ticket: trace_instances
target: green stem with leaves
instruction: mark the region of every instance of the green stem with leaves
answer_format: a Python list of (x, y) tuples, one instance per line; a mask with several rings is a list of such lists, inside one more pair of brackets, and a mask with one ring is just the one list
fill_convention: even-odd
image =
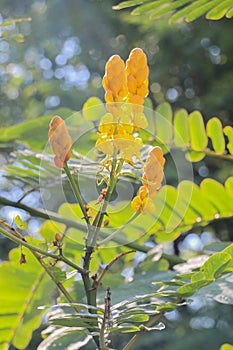
[[(63, 262), (77, 270), (80, 274), (84, 273), (84, 270), (80, 267), (62, 255), (58, 254), (50, 253), (42, 249), (27, 242), (24, 237), (21, 238), (13, 233), (9, 232), (6, 230), (0, 227), (0, 233), (4, 235), (6, 237), (18, 244), (23, 246), (29, 249), (30, 251), (38, 253), (42, 255), (42, 257), (44, 256), (49, 257), (56, 260), (57, 261), (63, 261)], [(16, 231), (15, 228), (13, 232)]]
[(126, 344), (122, 350), (128, 350), (133, 349), (133, 347), (141, 336), (144, 334), (147, 329), (148, 328), (154, 325), (163, 315), (163, 313), (160, 313), (156, 315), (149, 320), (143, 328), (142, 326), (142, 330), (141, 330), (131, 338), (129, 342)]

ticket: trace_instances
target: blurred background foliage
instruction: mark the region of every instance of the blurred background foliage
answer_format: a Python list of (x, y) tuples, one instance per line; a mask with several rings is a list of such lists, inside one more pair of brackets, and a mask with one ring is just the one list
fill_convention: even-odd
[[(131, 16), (129, 10), (113, 11), (111, 7), (120, 1), (98, 0), (81, 0), (77, 1), (53, 0), (20, 0), (0, 0), (1, 9), (0, 20), (0, 121), (2, 128), (49, 114), (61, 107), (79, 111), (87, 98), (94, 95), (103, 98), (102, 78), (106, 61), (113, 54), (119, 54), (125, 59), (132, 48), (138, 46), (144, 49), (148, 57), (150, 69), (150, 96), (155, 108), (160, 102), (168, 101), (175, 108), (186, 108), (189, 112), (199, 108), (207, 121), (212, 116), (218, 116), (224, 125), (232, 125), (233, 105), (233, 60), (232, 21), (225, 19), (218, 21), (208, 21), (202, 18), (188, 24), (184, 22), (170, 26), (166, 19), (153, 21), (143, 16)], [(168, 329), (163, 332), (146, 335), (135, 349), (153, 349), (157, 347), (162, 350), (173, 349), (193, 349), (217, 350), (224, 341), (233, 342), (232, 325), (232, 307), (197, 299), (193, 305), (167, 315)], [(183, 234), (173, 246), (167, 246), (168, 252), (175, 252), (186, 258), (199, 253), (206, 243), (216, 240), (232, 240), (232, 220), (227, 221), (223, 220), (211, 228)], [(208, 176), (223, 181), (232, 173), (232, 166), (226, 160), (208, 158), (194, 165), (195, 180), (199, 182), (204, 177)], [(24, 185), (0, 177), (1, 195), (17, 201), (24, 193)], [(0, 163), (1, 167), (6, 163), (10, 152), (14, 150), (15, 145), (0, 143)], [(5, 259), (12, 244), (1, 238), (0, 258)], [(34, 191), (33, 195), (27, 196), (27, 204), (33, 206), (41, 206), (38, 192)], [(18, 210), (9, 212), (9, 207), (3, 207), (0, 214), (7, 219), (12, 218)], [(34, 232), (40, 225), (40, 221), (31, 217), (29, 229)], [(28, 348), (35, 348), (40, 339), (38, 330)], [(32, 18), (21, 22), (3, 23), (19, 18)], [(173, 173), (166, 175), (171, 184), (173, 180)], [(27, 214), (22, 211), (23, 218), (27, 220)]]
[(203, 18), (188, 24), (183, 23), (170, 26), (166, 19), (153, 21), (143, 16), (131, 16), (128, 11), (113, 11), (111, 7), (116, 1), (100, 0), (80, 0), (76, 2), (54, 1), (7, 1), (1, 0), (1, 22), (10, 18), (32, 17), (32, 21), (26, 21), (1, 28), (1, 32), (8, 31), (15, 36), (20, 33), (24, 36), (24, 42), (16, 43), (2, 37), (0, 42), (1, 102), (0, 122), (2, 126), (45, 115), (59, 106), (79, 110), (87, 97), (94, 95), (104, 97), (101, 82), (106, 60), (113, 54), (119, 54), (125, 59), (132, 48), (136, 46), (142, 47), (148, 56), (150, 68), (150, 95), (155, 105), (166, 100), (170, 102), (176, 107), (181, 106), (191, 111), (195, 108), (201, 109), (205, 116), (218, 115), (226, 124), (233, 112), (232, 85), (233, 81), (232, 62), (232, 40), (230, 34), (232, 26), (231, 20), (208, 21)]

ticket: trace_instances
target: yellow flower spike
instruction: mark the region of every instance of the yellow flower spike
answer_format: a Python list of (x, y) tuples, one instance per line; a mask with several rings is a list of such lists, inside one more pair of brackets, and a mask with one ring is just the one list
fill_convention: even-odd
[(156, 145), (149, 153), (147, 158), (145, 168), (144, 166), (143, 179), (144, 179), (149, 182), (147, 185), (150, 197), (153, 198), (156, 196), (156, 192), (161, 186), (164, 174), (163, 169), (164, 171), (165, 158), (164, 160), (162, 149)]
[(127, 81), (129, 94), (128, 97), (128, 102), (135, 103), (141, 105), (144, 103), (144, 99), (148, 94), (148, 78), (149, 70), (147, 64), (147, 59), (145, 54), (141, 48), (136, 48), (132, 50), (126, 63)]
[(55, 155), (54, 160), (55, 165), (59, 168), (64, 168), (65, 166), (64, 162), (67, 162), (70, 158), (70, 150), (72, 143), (72, 141), (64, 121), (60, 116), (54, 116), (49, 125), (50, 127), (48, 135), (49, 135), (49, 141)]
[(106, 102), (121, 102), (127, 95), (128, 94), (127, 83), (124, 61), (117, 55), (113, 55), (108, 61), (105, 67), (105, 74), (103, 78), (103, 86), (106, 92), (105, 97)]

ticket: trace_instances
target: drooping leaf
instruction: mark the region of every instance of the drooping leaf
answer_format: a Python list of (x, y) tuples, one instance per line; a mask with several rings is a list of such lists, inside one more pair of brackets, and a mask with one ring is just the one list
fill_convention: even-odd
[(84, 103), (82, 111), (84, 116), (87, 120), (95, 121), (99, 121), (102, 116), (106, 113), (106, 110), (103, 103), (99, 98), (95, 97), (91, 97)]
[[(79, 331), (78, 333), (76, 329), (69, 329), (66, 327), (59, 327), (50, 334), (46, 339), (41, 342), (37, 349), (38, 350), (55, 350), (53, 349), (62, 350), (69, 348), (67, 347), (72, 347), (78, 349), (85, 349), (87, 344), (88, 344), (88, 349), (92, 349), (95, 350), (96, 348), (93, 343), (92, 347), (89, 348), (91, 342), (92, 343), (93, 342), (92, 337), (91, 335), (87, 335), (85, 332), (81, 333)], [(42, 334), (47, 336), (47, 334), (46, 330), (42, 332)]]
[(14, 218), (14, 222), (19, 229), (24, 230), (28, 230), (28, 223), (23, 221), (19, 215), (18, 215)]
[(0, 314), (1, 319), (5, 321), (0, 323), (0, 349), (5, 350), (9, 349), (10, 345), (14, 345), (17, 349), (25, 349), (31, 338), (33, 331), (40, 326), (43, 311), (36, 309), (42, 303), (51, 303), (51, 296), (54, 286), (47, 276), (36, 259), (29, 252), (25, 252), (26, 260), (26, 264), (20, 265), (19, 263), (21, 252), (21, 250), (17, 248), (10, 252), (10, 260), (2, 263), (0, 267), (0, 286), (1, 290), (0, 303), (1, 303)]

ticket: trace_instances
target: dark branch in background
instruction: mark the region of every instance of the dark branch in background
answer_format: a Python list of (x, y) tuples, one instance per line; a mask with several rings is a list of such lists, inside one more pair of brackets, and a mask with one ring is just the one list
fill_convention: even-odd
[[(5, 198), (0, 197), (0, 205), (9, 206), (21, 209), (26, 211), (35, 217), (42, 218), (46, 220), (53, 220), (57, 222), (65, 224), (68, 227), (72, 227), (85, 232), (86, 230), (86, 225), (66, 218), (54, 212), (38, 208), (38, 209), (30, 207), (20, 202), (15, 202)], [(151, 249), (150, 247), (143, 245), (139, 244), (136, 242), (129, 242), (125, 240), (121, 237), (114, 237), (112, 240), (119, 244), (135, 250), (141, 252), (148, 253)], [(170, 255), (163, 253), (162, 257), (169, 261), (170, 264), (173, 265), (184, 262), (184, 260), (179, 257), (174, 255)], [(102, 238), (106, 238), (108, 235), (104, 232), (100, 230), (100, 234)]]

